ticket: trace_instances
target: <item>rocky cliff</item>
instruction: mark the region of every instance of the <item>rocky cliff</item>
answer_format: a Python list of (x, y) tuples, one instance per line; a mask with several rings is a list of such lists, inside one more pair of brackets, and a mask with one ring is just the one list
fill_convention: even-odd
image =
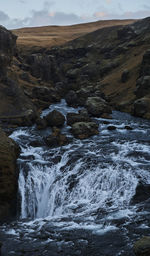
[(13, 59), (16, 54), (17, 54), (16, 45), (16, 36), (12, 34), (12, 33), (1, 26), (0, 29), (0, 123), (5, 125), (8, 126), (9, 124), (14, 125), (18, 125), (31, 124), (33, 119), (34, 119), (35, 114), (34, 107), (30, 100), (25, 96), (23, 89), (18, 82), (18, 79), (15, 71), (13, 68)]
[(115, 109), (128, 112), (134, 115), (146, 118), (150, 118), (149, 113), (149, 69), (150, 29), (150, 17), (125, 26), (121, 25), (102, 28), (82, 36), (61, 46), (36, 49), (30, 47), (29, 50), (22, 51), (20, 56), (17, 56), (18, 66), (19, 81), (23, 86), (25, 92), (37, 108), (45, 108), (51, 103), (59, 101), (64, 96), (67, 100), (70, 96), (72, 105), (76, 106), (79, 105), (85, 106), (89, 96), (102, 98), (104, 100)]
[(17, 188), (18, 178), (18, 170), (16, 162), (19, 154), (19, 148), (13, 140), (7, 137), (5, 133), (0, 129), (0, 222), (6, 218), (15, 215), (16, 211)]

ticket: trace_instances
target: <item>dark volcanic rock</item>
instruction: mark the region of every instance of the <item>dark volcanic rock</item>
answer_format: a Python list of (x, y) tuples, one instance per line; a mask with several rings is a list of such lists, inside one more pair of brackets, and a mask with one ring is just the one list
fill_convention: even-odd
[(147, 50), (143, 56), (143, 60), (141, 65), (140, 76), (150, 76), (150, 49), (148, 50)]
[(39, 117), (39, 118), (36, 119), (36, 123), (37, 127), (39, 130), (44, 129), (47, 127), (47, 123), (45, 119)]
[(71, 130), (74, 136), (79, 139), (85, 139), (93, 135), (97, 135), (99, 133), (98, 129), (98, 125), (96, 123), (92, 122), (76, 122), (78, 123), (74, 123), (72, 126), (72, 129)]
[(39, 53), (35, 53), (37, 54), (33, 54), (27, 57), (27, 63), (29, 66), (32, 76), (35, 76), (36, 78), (40, 78), (44, 81), (48, 81), (55, 80), (57, 81), (58, 77), (57, 70), (53, 56), (51, 56)]
[(38, 99), (42, 101), (48, 102), (49, 104), (51, 103), (55, 103), (60, 101), (60, 97), (56, 90), (52, 88), (50, 88), (43, 86), (37, 86), (39, 87), (34, 87), (32, 90), (32, 97), (36, 99)]
[(78, 97), (75, 91), (71, 90), (67, 93), (67, 94), (65, 98), (66, 101), (69, 106), (73, 106), (74, 107), (78, 106), (79, 103), (78, 98)]
[(113, 130), (116, 130), (116, 127), (115, 126), (111, 126), (111, 125), (106, 128), (111, 131)]
[(138, 98), (142, 98), (140, 97), (147, 96), (149, 93), (150, 95), (150, 76), (143, 76), (137, 80), (135, 93), (137, 97)]
[(150, 198), (150, 186), (149, 184), (145, 184), (139, 183), (136, 189), (136, 192), (133, 198), (132, 199), (132, 203), (139, 203), (144, 201)]
[(150, 108), (150, 98), (144, 97), (142, 98), (141, 98), (135, 101), (134, 104), (134, 115), (140, 117), (145, 117), (149, 118), (150, 114), (149, 110)]
[(135, 243), (134, 247), (134, 251), (136, 256), (149, 256), (150, 254), (150, 237), (144, 237), (142, 238)]
[(16, 39), (18, 38), (9, 31), (4, 28), (5, 27), (0, 26), (0, 79), (2, 79), (5, 75), (6, 77), (7, 69), (8, 65), (10, 65), (13, 56), (16, 50)]
[(56, 147), (63, 146), (69, 143), (69, 141), (67, 137), (65, 136), (67, 135), (61, 134), (61, 133), (59, 129), (55, 127), (53, 127), (52, 134), (45, 139), (47, 140), (45, 140), (47, 145), (50, 147)]
[(86, 113), (82, 113), (82, 112), (78, 114), (76, 113), (68, 113), (67, 116), (67, 124), (71, 126), (73, 124), (77, 122), (89, 122), (90, 120), (89, 115), (88, 117), (88, 113), (84, 112)]
[(87, 102), (86, 100), (86, 105), (88, 112), (92, 115), (96, 117), (100, 117), (101, 116), (105, 113), (111, 113), (111, 108), (104, 99), (103, 99), (99, 97), (88, 97)]
[(18, 171), (16, 163), (17, 158), (19, 155), (20, 150), (19, 148), (14, 141), (6, 136), (4, 132), (0, 129), (0, 139), (1, 137), (0, 144), (0, 220), (2, 220), (15, 214), (16, 214), (16, 205), (18, 180), (17, 181), (18, 175)]
[(132, 26), (126, 26), (118, 30), (118, 39), (120, 40), (124, 40), (122, 41), (132, 39), (136, 37), (137, 36), (135, 31), (134, 30)]
[(53, 127), (54, 126), (59, 127), (63, 126), (65, 122), (65, 118), (59, 111), (55, 110), (54, 110), (48, 114), (45, 118), (47, 122), (48, 125)]

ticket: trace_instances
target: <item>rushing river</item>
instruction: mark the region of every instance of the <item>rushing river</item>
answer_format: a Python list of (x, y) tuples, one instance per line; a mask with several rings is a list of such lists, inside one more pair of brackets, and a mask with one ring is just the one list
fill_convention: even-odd
[[(147, 200), (135, 204), (132, 199), (136, 192), (136, 188), (139, 184), (150, 185), (150, 122), (145, 120), (131, 117), (130, 115), (118, 112), (113, 112), (112, 119), (108, 120), (99, 118), (95, 119), (99, 126), (100, 134), (82, 141), (73, 138), (69, 131), (70, 127), (65, 126), (62, 132), (69, 135), (71, 142), (67, 145), (62, 147), (51, 149), (46, 146), (43, 139), (50, 134), (50, 127), (43, 131), (37, 130), (35, 126), (26, 128), (20, 128), (14, 131), (10, 136), (21, 146), (21, 153), (18, 163), (20, 169), (19, 184), (19, 191), (18, 200), (20, 204), (18, 207), (18, 220), (12, 223), (4, 224), (0, 229), (0, 238), (3, 242), (3, 255), (28, 256), (54, 256), (58, 255), (67, 256), (71, 255), (100, 256), (128, 256), (134, 255), (132, 250), (133, 242), (143, 235), (150, 235), (150, 200), (146, 198)], [(64, 114), (68, 112), (77, 112), (78, 109), (68, 108), (63, 100), (62, 102), (51, 107), (43, 112), (42, 116), (46, 115), (50, 110), (56, 109), (60, 111)], [(106, 129), (109, 125), (113, 125), (118, 129), (111, 131)]]

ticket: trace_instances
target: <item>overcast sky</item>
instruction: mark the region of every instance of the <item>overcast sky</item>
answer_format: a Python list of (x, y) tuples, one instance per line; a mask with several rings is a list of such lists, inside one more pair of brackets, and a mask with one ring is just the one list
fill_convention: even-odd
[(150, 16), (150, 0), (51, 0), (0, 0), (0, 24), (10, 29), (15, 28), (30, 26), (56, 25), (69, 25), (79, 23), (89, 22), (103, 19), (119, 19), (138, 18), (142, 18)]

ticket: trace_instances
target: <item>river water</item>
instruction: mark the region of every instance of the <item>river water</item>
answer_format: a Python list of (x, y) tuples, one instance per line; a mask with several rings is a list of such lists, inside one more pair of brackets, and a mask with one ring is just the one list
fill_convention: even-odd
[[(144, 235), (150, 235), (150, 200), (147, 198), (136, 203), (132, 199), (136, 192), (136, 188), (140, 183), (145, 186), (150, 184), (150, 122), (142, 119), (132, 117), (128, 114), (117, 112), (113, 112), (112, 119), (108, 120), (100, 118), (94, 119), (99, 125), (99, 134), (88, 139), (80, 141), (72, 137), (69, 131), (70, 127), (65, 126), (62, 131), (70, 137), (70, 142), (68, 145), (52, 149), (45, 145), (44, 138), (51, 133), (50, 127), (42, 131), (36, 130), (36, 126), (20, 128), (15, 130), (10, 137), (14, 139), (21, 147), (21, 153), (18, 163), (20, 171), (19, 180), (18, 211), (18, 219), (11, 223), (4, 224), (0, 229), (0, 239), (3, 243), (2, 251), (2, 255), (29, 256), (47, 255), (52, 256), (58, 255), (67, 256), (71, 255), (100, 256), (123, 256), (134, 255), (132, 248), (134, 242), (140, 237)], [(42, 117), (54, 109), (60, 110), (64, 115), (68, 112), (77, 112), (78, 110), (66, 106), (65, 100), (60, 103), (52, 106), (43, 112)], [(111, 131), (106, 128), (112, 124), (118, 129)], [(125, 126), (131, 127), (132, 129), (126, 129)]]

